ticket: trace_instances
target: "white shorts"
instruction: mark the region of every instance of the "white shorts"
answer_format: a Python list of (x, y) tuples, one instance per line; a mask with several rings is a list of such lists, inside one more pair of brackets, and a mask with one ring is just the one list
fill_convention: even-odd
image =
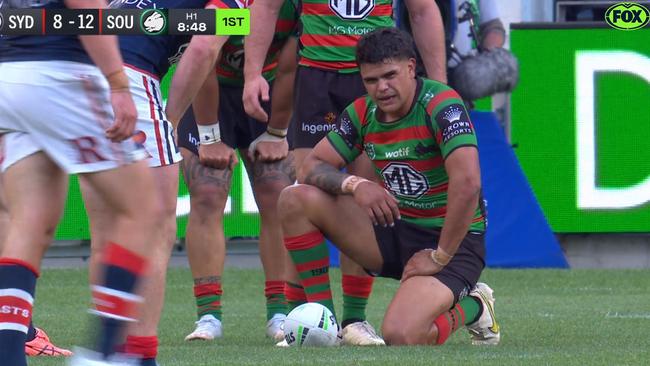
[(0, 62), (0, 131), (11, 131), (4, 136), (4, 160), (2, 164), (3, 171), (20, 160), (39, 151), (43, 151), (68, 174), (87, 173), (111, 169), (146, 158), (147, 154), (142, 145), (131, 139), (118, 143), (112, 142), (105, 137), (105, 130), (112, 124), (114, 119), (110, 101), (109, 86), (99, 69), (92, 65), (66, 61)]
[(146, 72), (129, 65), (125, 65), (125, 69), (130, 81), (130, 88), (138, 113), (138, 117), (134, 139), (143, 145), (151, 158), (148, 166), (155, 167), (164, 166), (180, 162), (182, 158), (174, 137), (174, 130), (172, 124), (167, 121), (164, 111), (162, 96), (158, 79)]

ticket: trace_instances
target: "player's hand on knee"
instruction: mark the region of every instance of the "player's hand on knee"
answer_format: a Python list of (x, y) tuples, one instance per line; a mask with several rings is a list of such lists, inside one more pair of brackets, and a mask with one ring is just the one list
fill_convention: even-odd
[(432, 249), (423, 249), (413, 255), (409, 260), (405, 266), (401, 280), (403, 282), (412, 277), (417, 276), (429, 276), (438, 273), (443, 267), (433, 261), (431, 255)]
[(137, 118), (137, 111), (130, 92), (127, 88), (126, 90), (114, 91), (111, 92), (111, 103), (115, 118), (113, 124), (108, 128), (105, 131), (107, 138), (114, 142), (119, 142), (131, 137), (133, 134)]
[(375, 225), (390, 226), (394, 226), (395, 221), (400, 219), (398, 204), (398, 200), (384, 188), (378, 184), (371, 181), (366, 181), (359, 184), (353, 193), (355, 201), (363, 208), (367, 211), (371, 220)]
[(271, 136), (266, 132), (253, 141), (249, 146), (248, 153), (251, 160), (255, 161), (259, 159), (262, 162), (272, 162), (279, 161), (286, 158), (288, 155), (289, 147), (286, 138), (280, 138), (275, 136)]
[(234, 169), (234, 167), (238, 162), (237, 156), (234, 149), (221, 142), (209, 144), (201, 144), (198, 149), (199, 155), (199, 160), (202, 165), (215, 169)]
[(245, 111), (250, 116), (259, 121), (268, 122), (268, 117), (259, 100), (266, 102), (270, 101), (268, 82), (260, 75), (259, 75), (251, 79), (247, 79), (244, 86), (242, 99)]

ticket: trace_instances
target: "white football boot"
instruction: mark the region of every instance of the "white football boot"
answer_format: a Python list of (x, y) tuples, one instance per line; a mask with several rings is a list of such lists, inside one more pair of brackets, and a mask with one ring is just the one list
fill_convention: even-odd
[(208, 314), (202, 316), (196, 323), (196, 329), (191, 333), (185, 337), (185, 341), (198, 340), (211, 340), (222, 337), (222, 325), (221, 321), (212, 315)]
[(365, 346), (384, 346), (385, 344), (384, 340), (378, 335), (372, 325), (366, 321), (361, 322), (357, 322), (349, 324), (343, 329), (341, 334), (342, 338), (342, 345)]
[(493, 291), (487, 284), (479, 282), (470, 293), (469, 295), (481, 301), (482, 313), (478, 320), (473, 323), (466, 326), (471, 336), (473, 345), (496, 345), (500, 342), (501, 332), (495, 316), (494, 304), (495, 300), (493, 295)]
[(275, 313), (272, 318), (268, 320), (266, 327), (266, 335), (276, 341), (276, 342), (284, 340), (284, 323), (286, 318), (286, 314)]

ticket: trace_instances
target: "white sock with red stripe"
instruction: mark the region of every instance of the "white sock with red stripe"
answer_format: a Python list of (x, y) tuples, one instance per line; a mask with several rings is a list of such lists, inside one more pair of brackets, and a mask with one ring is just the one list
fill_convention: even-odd
[(4, 365), (27, 366), (24, 348), (31, 319), (35, 288), (38, 271), (30, 264), (21, 260), (9, 258), (0, 258), (0, 359)]
[(103, 253), (104, 277), (104, 284), (92, 286), (94, 308), (89, 311), (98, 316), (102, 325), (101, 332), (97, 341), (95, 350), (103, 354), (106, 358), (115, 352), (115, 346), (124, 341), (124, 329), (127, 322), (135, 321), (137, 304), (143, 301), (141, 297), (134, 294), (137, 283), (144, 273), (146, 266), (146, 260), (142, 257), (117, 244), (109, 243)]

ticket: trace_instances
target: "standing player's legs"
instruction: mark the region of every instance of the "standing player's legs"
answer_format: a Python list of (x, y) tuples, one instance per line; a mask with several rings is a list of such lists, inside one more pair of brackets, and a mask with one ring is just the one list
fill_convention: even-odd
[[(297, 75), (294, 109), (292, 120), (295, 138), (296, 169), (300, 169), (303, 160), (315, 145), (336, 126), (339, 113), (349, 104), (366, 93), (358, 73), (350, 74), (342, 74), (303, 67), (299, 67)], [(340, 260), (342, 275), (343, 303), (343, 315), (340, 320), (343, 327), (343, 342), (352, 345), (384, 345), (383, 340), (378, 336), (373, 328), (366, 320), (366, 308), (369, 296), (372, 290), (373, 278), (367, 275), (359, 265), (342, 254)], [(369, 179), (376, 179), (368, 158), (363, 155), (348, 167), (350, 173), (363, 176)]]
[[(142, 295), (146, 305), (140, 312), (139, 324), (129, 328), (125, 346), (126, 352), (142, 358), (142, 364), (155, 364), (158, 342), (157, 333), (158, 325), (163, 309), (167, 267), (176, 235), (176, 207), (178, 187), (178, 163), (181, 157), (175, 144), (172, 125), (165, 120), (161, 100), (160, 89), (157, 81), (149, 76), (127, 68), (127, 74), (130, 79), (131, 91), (138, 110), (139, 117), (133, 139), (144, 147), (150, 157), (148, 163), (154, 178), (154, 184), (147, 189), (153, 192), (160, 207), (162, 217), (157, 226), (152, 246), (147, 254), (150, 262), (149, 274), (143, 287)], [(81, 187), (90, 221), (91, 240), (90, 283), (97, 283), (97, 273), (101, 260), (99, 255), (103, 250), (113, 222), (113, 217), (109, 209), (110, 205), (85, 181), (81, 180)]]
[[(139, 298), (133, 292), (147, 262), (143, 256), (153, 233), (153, 226), (158, 217), (153, 198), (144, 187), (153, 183), (144, 162), (133, 162), (142, 158), (142, 152), (130, 141), (112, 143), (106, 139), (104, 130), (111, 124), (113, 117), (106, 80), (95, 66), (68, 62), (33, 62), (4, 63), (0, 65), (0, 111), (7, 118), (0, 122), (0, 127), (24, 131), (5, 135), (6, 141), (4, 168), (12, 224), (9, 230), (1, 266), (0, 305), (16, 304), (23, 309), (19, 318), (4, 319), (0, 337), (3, 362), (18, 365), (24, 364), (24, 338), (31, 315), (34, 287), (42, 255), (51, 240), (65, 200), (66, 179), (65, 172), (82, 174), (110, 203), (116, 219), (105, 258), (105, 269), (102, 285), (92, 287), (96, 305), (92, 311), (101, 322), (101, 330), (94, 348), (97, 358), (106, 358), (114, 354), (114, 346), (126, 321), (135, 319), (131, 310)], [(23, 164), (32, 166), (22, 170)], [(32, 100), (40, 100), (35, 106)]]
[(7, 206), (11, 216), (6, 237), (7, 243), (4, 247), (0, 256), (0, 305), (9, 306), (20, 309), (20, 316), (0, 315), (0, 359), (11, 365), (26, 365), (24, 349), (32, 313), (33, 299), (42, 256), (49, 245), (64, 206), (67, 184), (67, 175), (42, 152), (38, 152), (13, 164), (4, 174), (5, 191), (7, 199)]
[[(139, 312), (139, 322), (128, 328), (125, 351), (143, 358), (142, 366), (148, 362), (153, 365), (157, 354), (158, 341), (157, 337), (158, 325), (163, 309), (167, 268), (176, 234), (176, 204), (178, 188), (178, 164), (152, 168), (154, 187), (147, 187), (154, 192), (158, 202), (162, 207), (162, 217), (157, 223), (157, 227), (151, 248), (146, 252), (150, 265), (148, 275), (144, 280), (141, 293), (144, 301)], [(91, 244), (90, 279), (91, 283), (98, 283), (101, 260), (100, 255), (103, 251), (113, 225), (113, 218), (108, 205), (86, 180), (81, 180), (81, 186), (90, 222)]]
[[(43, 329), (37, 328), (30, 322), (28, 329), (25, 347), (25, 354), (28, 356), (69, 356), (73, 353), (66, 349), (54, 345), (47, 334)], [(9, 215), (4, 192), (3, 176), (0, 172), (0, 253), (1, 253), (9, 225)], [(3, 159), (2, 152), (2, 136), (0, 136), (0, 165)]]
[[(266, 131), (267, 125), (251, 118), (245, 113), (242, 101), (243, 88), (239, 87), (222, 85), (220, 96), (220, 110), (221, 130), (224, 139), (229, 145), (237, 147), (243, 160), (252, 186), (255, 199), (260, 215), (260, 227), (259, 246), (260, 256), (265, 276), (265, 288), (267, 324), (266, 335), (278, 341), (284, 339), (283, 323), (287, 313), (287, 301), (284, 293), (285, 283), (285, 272), (287, 255), (284, 246), (281, 225), (277, 213), (277, 202), (281, 191), (286, 187), (293, 184), (295, 180), (295, 172), (293, 162), (293, 155), (290, 151), (286, 159), (274, 162), (251, 161), (247, 151), (250, 143)], [(270, 114), (270, 103), (265, 103), (264, 108)], [(291, 140), (288, 146), (291, 150)]]
[(241, 149), (240, 153), (244, 160), (252, 184), (256, 202), (260, 213), (261, 222), (260, 227), (259, 250), (265, 276), (265, 290), (267, 313), (267, 336), (279, 341), (285, 338), (282, 325), (287, 313), (287, 301), (284, 293), (287, 262), (287, 256), (283, 241), (282, 227), (277, 212), (277, 206), (278, 198), (282, 189), (293, 184), (295, 180), (295, 173), (293, 163), (293, 156), (290, 151), (288, 157), (280, 161), (268, 163), (259, 161), (253, 162), (248, 158), (248, 149)]
[(193, 289), (197, 306), (197, 320), (195, 330), (187, 336), (184, 340), (211, 340), (222, 336), (222, 313), (221, 298), (223, 291), (221, 286), (225, 260), (225, 237), (223, 229), (223, 218), (232, 176), (232, 171), (228, 169), (215, 169), (201, 165), (198, 155), (198, 135), (192, 113), (188, 112), (182, 119), (178, 128), (179, 143), (183, 157), (182, 166), (184, 178), (190, 192), (190, 212), (186, 232), (185, 241), (190, 268), (194, 282)]
[[(145, 258), (149, 258), (151, 251), (155, 246), (148, 244), (156, 243), (159, 237), (155, 228), (164, 220), (160, 206), (156, 199), (155, 192), (151, 188), (154, 184), (153, 176), (145, 160), (116, 169), (81, 175), (81, 181), (95, 192), (99, 202), (107, 203), (106, 210), (113, 218), (105, 232), (106, 243), (100, 257), (100, 270), (96, 271), (98, 285), (93, 286), (97, 307), (95, 313), (99, 315), (106, 330), (99, 340), (95, 349), (106, 357), (115, 352), (115, 346), (123, 340), (122, 328), (127, 322), (136, 321), (137, 306), (142, 300), (141, 296), (125, 295), (135, 292), (138, 278), (151, 279), (143, 276), (149, 269)], [(133, 309), (124, 313), (124, 308), (113, 305), (103, 308), (104, 300), (112, 298), (116, 294), (124, 294), (122, 298), (116, 301), (131, 303), (126, 309)]]

